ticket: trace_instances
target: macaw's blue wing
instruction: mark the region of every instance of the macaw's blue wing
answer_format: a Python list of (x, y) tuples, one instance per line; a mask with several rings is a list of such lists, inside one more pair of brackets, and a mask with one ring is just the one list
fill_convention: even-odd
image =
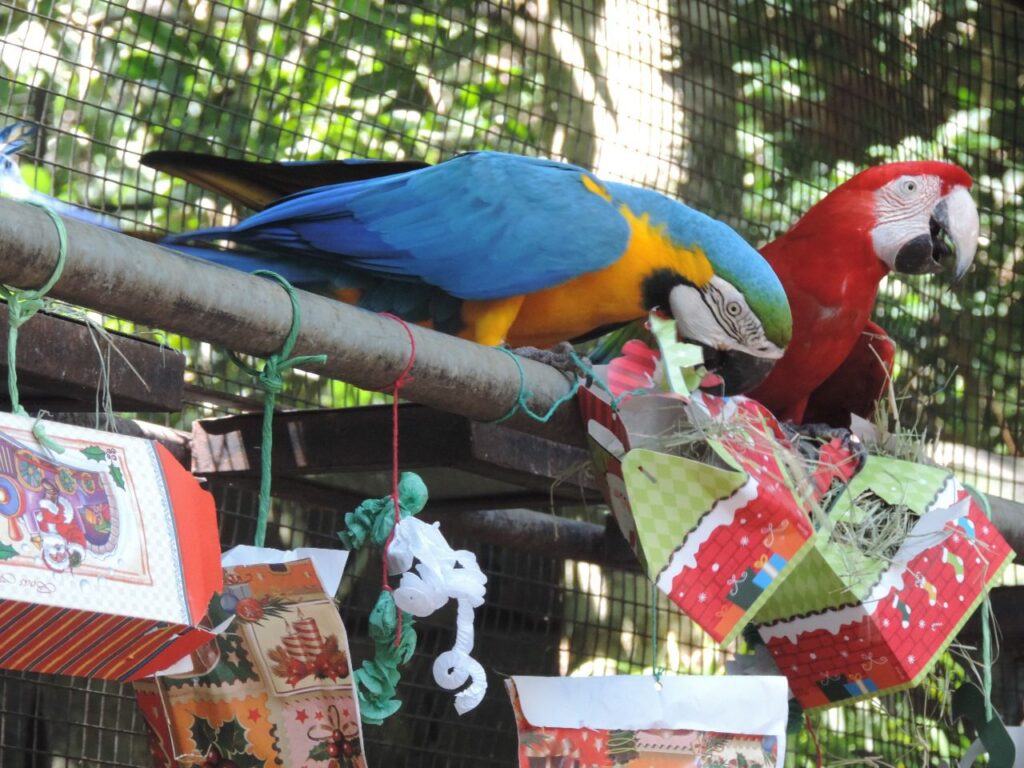
[(183, 179), (202, 188), (223, 196), (240, 205), (258, 211), (287, 196), (318, 187), (356, 181), (410, 171), (428, 167), (427, 163), (412, 160), (392, 161), (351, 159), (322, 161), (262, 162), (239, 160), (192, 152), (172, 151), (158, 151), (145, 154), (140, 161), (144, 165)]
[(192, 257), (242, 271), (270, 270), (278, 274), (295, 287), (312, 292), (344, 298), (349, 297), (362, 308), (376, 312), (391, 312), (411, 322), (426, 323), (441, 331), (455, 333), (462, 327), (460, 315), (461, 301), (440, 289), (417, 280), (394, 279), (330, 264), (324, 261), (251, 251), (227, 250), (210, 247), (163, 243), (167, 247)]
[(486, 152), (463, 155), (440, 165), (389, 176), (317, 188), (285, 198), (235, 226), (188, 233), (171, 241), (227, 240), (262, 251), (311, 258), (387, 278), (426, 283), (460, 299), (485, 300), (505, 298), (540, 291), (611, 264), (625, 252), (631, 229), (594, 178), (581, 168), (548, 160)]

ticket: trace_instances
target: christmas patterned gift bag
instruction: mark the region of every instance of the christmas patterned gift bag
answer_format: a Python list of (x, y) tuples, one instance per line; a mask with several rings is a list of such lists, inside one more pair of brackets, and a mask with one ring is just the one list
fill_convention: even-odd
[(33, 435), (34, 419), (0, 413), (0, 668), (103, 678), (125, 681), (162, 669), (209, 640), (210, 634), (199, 627), (212, 594), (221, 587), (217, 525), (213, 499), (164, 447), (152, 441), (50, 422), (45, 423), (48, 438), (62, 450), (40, 446)]
[[(820, 497), (832, 483), (852, 475), (859, 457), (840, 437), (818, 447), (821, 460), (798, 489), (792, 477), (802, 458), (784, 444), (782, 429), (771, 415), (755, 401), (740, 397), (724, 399), (697, 393), (685, 398), (672, 394), (646, 394), (624, 399), (613, 409), (611, 399), (596, 387), (584, 387), (579, 397), (597, 480), (619, 524), (652, 581), (715, 640), (727, 645), (748, 624), (805, 556), (814, 532), (806, 500)], [(677, 434), (689, 440), (695, 433), (700, 438), (681, 445), (675, 442)]]
[(712, 677), (692, 676), (667, 677), (614, 676), (582, 678), (513, 677), (506, 683), (512, 702), (519, 734), (519, 768), (729, 768), (740, 765), (750, 768), (781, 768), (785, 753), (785, 730), (788, 713), (788, 695), (784, 677)]
[(872, 455), (833, 501), (827, 523), (815, 536), (811, 553), (767, 603), (757, 618), (759, 632), (804, 709), (822, 708), (913, 686), (922, 680), (1013, 557), (1013, 551), (956, 478), (942, 469)]
[(345, 630), (332, 597), (339, 584), (347, 553), (333, 550), (299, 550), (287, 553), (241, 546), (226, 554), (225, 591), (212, 602), (211, 619), (222, 620), (216, 640), (195, 655), (188, 670), (180, 667), (136, 684), (137, 697), (150, 729), (155, 765), (161, 768), (195, 765), (233, 765), (242, 768), (365, 768), (357, 702), (351, 672), (352, 665)]

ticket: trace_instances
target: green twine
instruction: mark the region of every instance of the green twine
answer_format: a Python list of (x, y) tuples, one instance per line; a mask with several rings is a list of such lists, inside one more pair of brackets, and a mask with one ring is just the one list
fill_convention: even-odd
[(292, 307), (292, 324), (280, 351), (265, 358), (263, 369), (258, 370), (241, 361), (235, 353), (229, 353), (234, 362), (244, 371), (253, 376), (265, 393), (261, 448), (261, 470), (258, 513), (256, 531), (254, 539), (256, 546), (264, 546), (270, 502), (272, 446), (272, 426), (276, 395), (282, 391), (284, 384), (282, 373), (287, 369), (311, 363), (324, 363), (327, 358), (324, 354), (289, 357), (297, 339), (301, 324), (301, 313), (297, 295), (292, 285), (283, 276), (268, 270), (257, 270), (251, 274), (268, 277), (279, 283), (287, 293)]
[[(8, 372), (8, 389), (12, 413), (19, 416), (28, 417), (28, 413), (20, 403), (17, 376), (16, 356), (19, 328), (47, 305), (45, 296), (60, 278), (66, 261), (67, 249), (67, 233), (62, 219), (50, 208), (44, 204), (29, 199), (28, 203), (42, 209), (53, 222), (58, 234), (59, 246), (56, 265), (49, 279), (38, 289), (16, 289), (8, 286), (0, 285), (0, 296), (7, 302), (9, 319), (9, 330), (7, 356)], [(54, 453), (63, 453), (65, 449), (45, 434), (44, 425), (38, 418), (32, 428), (33, 435), (43, 447)]]
[[(992, 686), (992, 666), (991, 607), (987, 595), (981, 604), (982, 646), (982, 691), (984, 698), (986, 720), (991, 720), (993, 716), (993, 707), (991, 698)], [(991, 519), (992, 515), (991, 506), (987, 496), (979, 491), (971, 485), (964, 483), (965, 488), (979, 505), (987, 519)]]
[(570, 355), (575, 365), (579, 368), (586, 378), (588, 383), (592, 383), (612, 397), (610, 401), (610, 407), (614, 412), (618, 412), (620, 403), (627, 398), (635, 396), (651, 394), (651, 389), (639, 388), (623, 392), (619, 396), (614, 396), (614, 394), (607, 384), (589, 364), (574, 351), (570, 351)]
[(548, 422), (560, 406), (574, 398), (580, 386), (579, 378), (573, 380), (568, 392), (556, 400), (544, 414), (538, 414), (529, 408), (528, 401), (534, 395), (526, 387), (526, 378), (521, 362), (515, 353), (504, 347), (497, 347), (498, 350), (508, 355), (516, 366), (520, 381), (520, 389), (515, 403), (509, 411), (501, 417), (490, 422), (494, 424), (499, 424), (511, 418), (521, 411), (535, 421), (542, 423)]
[[(520, 380), (520, 387), (516, 402), (505, 415), (488, 423), (499, 424), (511, 418), (521, 411), (534, 420), (541, 423), (548, 422), (560, 406), (574, 398), (582, 384), (579, 378), (574, 379), (567, 393), (556, 400), (544, 414), (537, 414), (528, 407), (528, 400), (534, 395), (526, 388), (525, 373), (518, 357), (514, 352), (504, 347), (497, 347), (498, 350), (510, 356), (517, 368)], [(569, 355), (588, 383), (592, 383), (611, 395), (613, 394), (608, 386), (588, 363), (574, 351), (570, 350)], [(628, 397), (650, 393), (645, 389), (635, 389), (612, 397), (610, 405), (613, 411), (618, 411), (619, 404)]]

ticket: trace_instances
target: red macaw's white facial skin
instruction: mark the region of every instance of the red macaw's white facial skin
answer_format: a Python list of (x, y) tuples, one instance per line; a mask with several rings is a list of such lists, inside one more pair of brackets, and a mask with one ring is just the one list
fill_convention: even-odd
[(944, 238), (948, 237), (956, 254), (955, 278), (960, 279), (972, 262), (976, 251), (980, 227), (978, 212), (968, 189), (961, 185), (950, 185), (936, 175), (902, 175), (875, 191), (875, 225), (870, 233), (877, 257), (892, 270), (909, 274), (917, 274), (942, 271), (952, 251)]

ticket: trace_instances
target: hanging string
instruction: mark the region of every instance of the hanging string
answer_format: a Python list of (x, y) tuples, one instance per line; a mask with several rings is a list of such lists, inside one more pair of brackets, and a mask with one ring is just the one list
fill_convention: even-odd
[[(8, 389), (12, 413), (19, 416), (28, 417), (28, 413), (20, 403), (17, 376), (16, 354), (19, 329), (23, 325), (47, 304), (45, 296), (60, 278), (66, 261), (67, 251), (67, 235), (65, 226), (61, 218), (49, 207), (39, 202), (28, 200), (26, 202), (42, 210), (50, 217), (57, 231), (59, 245), (56, 265), (49, 279), (39, 289), (16, 289), (8, 286), (0, 285), (0, 295), (8, 305), (9, 327), (7, 355), (8, 377)], [(65, 449), (46, 435), (42, 421), (37, 419), (32, 428), (33, 435), (42, 446), (53, 453), (63, 453)]]
[(660, 688), (661, 680), (664, 669), (658, 665), (659, 641), (659, 635), (658, 620), (659, 614), (657, 597), (658, 593), (656, 586), (652, 581), (648, 580), (648, 583), (651, 595), (651, 621), (652, 629), (651, 634), (652, 656), (652, 672), (656, 685)]
[(280, 351), (265, 358), (263, 368), (258, 370), (246, 364), (234, 352), (229, 352), (230, 357), (242, 370), (254, 377), (265, 393), (261, 443), (261, 470), (258, 514), (254, 542), (257, 547), (264, 545), (269, 512), (272, 468), (272, 428), (276, 397), (283, 389), (284, 383), (282, 374), (286, 369), (313, 363), (320, 364), (326, 362), (326, 354), (289, 357), (297, 339), (301, 325), (301, 312), (295, 290), (285, 278), (270, 270), (257, 270), (251, 274), (267, 277), (279, 283), (287, 293), (292, 307), (292, 321), (290, 329)]
[[(385, 312), (380, 314), (399, 323), (407, 333), (410, 343), (410, 354), (405, 366), (392, 385), (392, 502), (394, 518), (394, 524), (382, 550), (382, 590), (389, 592), (393, 591), (388, 579), (388, 552), (395, 534), (396, 528), (401, 519), (399, 487), (399, 396), (401, 388), (412, 380), (410, 374), (416, 360), (416, 343), (412, 330), (404, 320), (393, 314)], [(395, 648), (400, 645), (402, 633), (402, 610), (398, 610), (395, 642)]]
[(809, 715), (805, 714), (804, 717), (806, 728), (815, 748), (816, 756), (816, 768), (823, 768), (824, 763), (823, 752), (818, 738)]

